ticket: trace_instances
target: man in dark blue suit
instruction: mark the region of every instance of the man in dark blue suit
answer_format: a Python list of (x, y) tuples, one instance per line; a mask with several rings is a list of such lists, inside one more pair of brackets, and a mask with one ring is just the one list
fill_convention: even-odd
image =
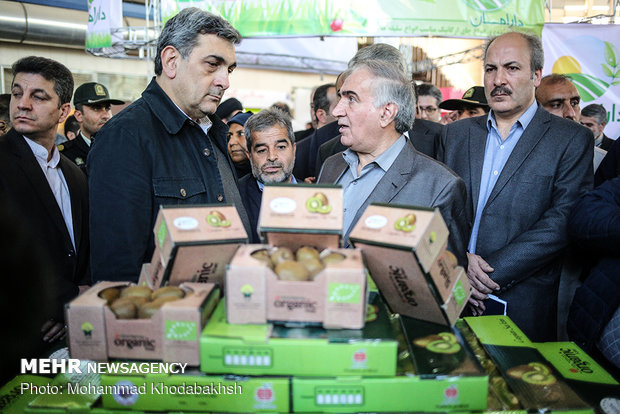
[(265, 109), (253, 115), (246, 121), (244, 128), (247, 144), (248, 157), (251, 165), (252, 174), (248, 174), (239, 180), (239, 191), (251, 225), (251, 242), (256, 243), (260, 242), (257, 230), (257, 226), (263, 190), (265, 183), (297, 183), (293, 175), (296, 147), (294, 134), (290, 118), (284, 113), (276, 109)]
[(474, 289), (471, 302), (475, 314), (484, 314), (489, 293), (507, 302), (507, 314), (533, 341), (547, 341), (556, 339), (556, 311), (562, 253), (568, 244), (567, 229), (568, 216), (575, 200), (592, 186), (593, 137), (591, 131), (571, 121), (550, 114), (535, 102), (535, 89), (540, 83), (544, 58), (541, 43), (537, 37), (512, 32), (494, 38), (487, 44), (484, 61), (484, 89), (491, 110), (488, 116), (465, 119), (445, 126), (442, 134), (438, 158), (464, 179), (467, 189), (466, 214), (472, 228), (468, 249), (468, 276)]

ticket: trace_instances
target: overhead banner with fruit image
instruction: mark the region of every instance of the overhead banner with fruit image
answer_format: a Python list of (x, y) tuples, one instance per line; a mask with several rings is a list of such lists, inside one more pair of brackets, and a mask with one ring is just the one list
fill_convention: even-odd
[(185, 7), (197, 7), (219, 14), (232, 23), (244, 37), (293, 36), (431, 36), (475, 38), (492, 36), (513, 30), (533, 32), (540, 35), (544, 22), (544, 2), (533, 0), (342, 0), (335, 1), (311, 0), (161, 0), (161, 15), (164, 23)]
[(581, 108), (594, 103), (603, 105), (607, 111), (608, 119), (604, 133), (613, 139), (620, 135), (620, 25), (560, 24), (549, 24), (544, 26), (542, 38), (545, 56), (545, 64), (543, 70), (543, 75), (554, 73), (564, 74), (570, 77), (577, 88), (581, 97)]

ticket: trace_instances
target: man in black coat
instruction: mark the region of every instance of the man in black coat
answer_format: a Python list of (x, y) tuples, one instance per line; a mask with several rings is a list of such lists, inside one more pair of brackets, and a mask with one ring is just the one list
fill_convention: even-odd
[(74, 139), (59, 145), (58, 148), (60, 152), (72, 161), (86, 173), (86, 161), (95, 135), (101, 128), (112, 116), (111, 105), (121, 105), (125, 103), (120, 100), (110, 98), (107, 88), (102, 84), (95, 82), (90, 82), (80, 85), (75, 91), (74, 96), (75, 118), (80, 125), (80, 130)]
[[(73, 85), (72, 74), (64, 65), (50, 59), (32, 56), (20, 59), (12, 67), (14, 76), (10, 106), (12, 129), (0, 138), (0, 196), (11, 207), (18, 210), (36, 234), (43, 251), (32, 251), (33, 255), (50, 259), (50, 284), (53, 290), (51, 297), (51, 311), (42, 329), (44, 341), (52, 342), (64, 336), (64, 305), (78, 294), (80, 285), (90, 284), (89, 267), (88, 199), (87, 179), (83, 172), (59, 152), (54, 144), (57, 126), (68, 116)], [(24, 277), (27, 275), (15, 275), (11, 277)]]
[(246, 211), (249, 217), (251, 228), (250, 241), (254, 243), (260, 242), (257, 229), (258, 220), (263, 191), (265, 183), (297, 183), (293, 175), (296, 147), (294, 134), (290, 118), (281, 111), (274, 109), (265, 109), (260, 112), (251, 116), (246, 122), (244, 128), (247, 141), (248, 154), (253, 173), (245, 176), (239, 181), (239, 191)]

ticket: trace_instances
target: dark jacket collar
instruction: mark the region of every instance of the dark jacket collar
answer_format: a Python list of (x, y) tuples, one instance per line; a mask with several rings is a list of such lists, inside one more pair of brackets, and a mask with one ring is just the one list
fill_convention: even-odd
[[(186, 123), (191, 123), (199, 127), (196, 123), (187, 117), (169, 97), (163, 90), (154, 77), (141, 95), (153, 113), (160, 121), (166, 130), (171, 135), (177, 135)], [(209, 131), (209, 135), (221, 151), (227, 155), (226, 138), (228, 127), (217, 115), (213, 114), (208, 117), (213, 124)], [(232, 165), (232, 160), (228, 162)]]

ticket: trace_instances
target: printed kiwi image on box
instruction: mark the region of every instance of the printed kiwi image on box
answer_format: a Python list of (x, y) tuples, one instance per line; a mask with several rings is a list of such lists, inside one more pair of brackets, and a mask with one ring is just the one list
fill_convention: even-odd
[(438, 209), (373, 203), (364, 212), (349, 236), (351, 243), (362, 250), (371, 276), (393, 312), (414, 318), (440, 324), (453, 326), (464, 308), (471, 294), (471, 286), (463, 268), (458, 265), (456, 257), (446, 249), (449, 233), (448, 229)]
[(145, 279), (149, 287), (154, 288), (167, 285), (177, 286), (183, 282), (216, 283), (223, 287), (226, 267), (240, 243), (248, 243), (248, 237), (240, 217), (234, 205), (196, 205), (192, 206), (161, 206), (154, 229), (156, 247), (149, 271), (150, 276)]

